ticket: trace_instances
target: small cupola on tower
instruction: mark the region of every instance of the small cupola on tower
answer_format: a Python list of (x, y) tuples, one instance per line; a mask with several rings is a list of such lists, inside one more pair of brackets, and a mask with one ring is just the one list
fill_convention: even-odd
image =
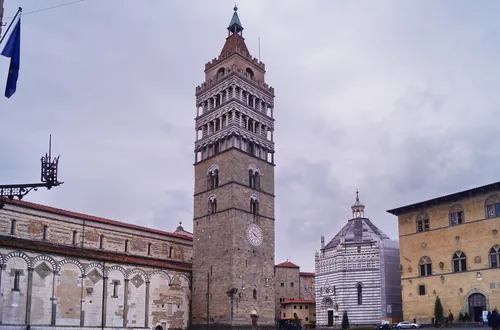
[(238, 7), (235, 5), (233, 9), (234, 11), (232, 18), (227, 29), (228, 29), (228, 37), (232, 35), (233, 34), (238, 34), (238, 35), (242, 36), (242, 32), (244, 28), (242, 26), (241, 22), (237, 13)]
[(360, 191), (356, 190), (356, 201), (351, 207), (352, 211), (352, 215), (353, 219), (358, 218), (364, 218), (364, 213), (365, 205), (361, 204), (359, 198), (359, 192)]

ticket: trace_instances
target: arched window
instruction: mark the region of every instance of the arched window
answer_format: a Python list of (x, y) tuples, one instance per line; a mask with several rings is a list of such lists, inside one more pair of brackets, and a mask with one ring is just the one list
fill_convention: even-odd
[(250, 211), (252, 214), (257, 215), (259, 212), (259, 203), (258, 199), (254, 198), (251, 198), (250, 203)]
[(417, 232), (420, 232), (427, 231), (430, 229), (429, 218), (428, 214), (425, 212), (421, 212), (417, 217), (416, 221), (417, 227)]
[(225, 71), (224, 67), (222, 67), (218, 69), (217, 74), (218, 75), (222, 76), (223, 74), (224, 76)]
[(467, 258), (465, 254), (461, 251), (457, 251), (453, 256), (453, 271), (456, 272), (463, 272), (467, 270)]
[(450, 209), (449, 216), (450, 221), (450, 225), (453, 226), (464, 223), (464, 211), (462, 205), (458, 204), (454, 204)]
[(430, 258), (426, 256), (425, 256), (421, 258), (419, 263), (420, 269), (420, 276), (428, 276), (432, 275), (432, 262)]
[(362, 305), (362, 285), (363, 284), (359, 283), (357, 285), (357, 301), (358, 305)]
[(257, 290), (255, 289), (253, 289), (253, 299), (257, 299)]
[(213, 214), (217, 212), (217, 197), (215, 195), (211, 195), (209, 198), (209, 214)]
[(490, 265), (491, 268), (498, 268), (500, 264), (500, 246), (496, 245), (491, 248), (489, 253)]
[(496, 194), (491, 196), (487, 199), (485, 203), (486, 211), (486, 218), (489, 218), (500, 217), (500, 198)]
[(254, 73), (252, 69), (248, 68), (246, 70), (247, 75), (252, 79), (253, 79), (254, 75)]
[(260, 176), (259, 172), (251, 169), (249, 171), (249, 187), (255, 189), (259, 189), (260, 187)]

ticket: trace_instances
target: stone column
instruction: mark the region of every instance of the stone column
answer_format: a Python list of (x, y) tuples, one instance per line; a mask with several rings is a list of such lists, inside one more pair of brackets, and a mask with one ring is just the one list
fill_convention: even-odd
[(31, 267), (29, 267), (28, 270), (27, 286), (26, 307), (26, 317), (25, 324), (30, 324), (31, 316), (31, 310), (32, 294), (33, 274), (33, 270), (35, 270)]
[(149, 327), (149, 309), (150, 291), (150, 282), (148, 279), (146, 282), (145, 305), (145, 323), (144, 327), (147, 328)]
[(51, 302), (52, 302), (51, 309), (51, 326), (55, 326), (56, 324), (57, 301), (57, 298), (55, 293), (56, 291), (56, 276), (58, 276), (57, 271), (54, 270), (53, 273), (52, 289), (52, 293)]
[(80, 310), (80, 326), (83, 327), (84, 327), (85, 315), (85, 309), (84, 290), (84, 282), (86, 275), (84, 274), (82, 274), (81, 279), (81, 285)]
[(129, 283), (129, 279), (124, 279), (124, 301), (123, 320), (123, 327), (127, 327), (128, 313), (129, 306), (128, 305), (128, 293)]
[(102, 328), (106, 327), (107, 306), (108, 288), (108, 276), (104, 276), (106, 277), (103, 277), (103, 286), (102, 309), (102, 314), (101, 319), (102, 317), (101, 324)]

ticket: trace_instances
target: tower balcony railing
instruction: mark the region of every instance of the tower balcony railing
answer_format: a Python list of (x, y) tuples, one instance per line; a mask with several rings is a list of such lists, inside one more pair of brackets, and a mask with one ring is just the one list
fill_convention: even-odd
[(237, 135), (254, 142), (269, 150), (274, 150), (274, 142), (269, 140), (264, 136), (252, 132), (247, 130), (236, 123), (233, 122), (223, 128), (217, 132), (205, 136), (201, 138), (195, 142), (195, 149), (198, 150), (226, 137), (232, 135)]
[(247, 73), (240, 68), (238, 68), (234, 65), (228, 69), (224, 75), (217, 75), (207, 81), (196, 87), (196, 96), (204, 92), (223, 81), (233, 76), (237, 76), (243, 78), (245, 82), (249, 83), (255, 87), (264, 91), (265, 92), (270, 94), (274, 97), (274, 88), (269, 86), (268, 84), (262, 81), (254, 79)]

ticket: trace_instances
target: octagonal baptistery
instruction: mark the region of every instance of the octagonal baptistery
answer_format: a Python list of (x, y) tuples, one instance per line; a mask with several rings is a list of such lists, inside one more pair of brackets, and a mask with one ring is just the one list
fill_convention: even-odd
[(399, 266), (399, 241), (392, 240), (385, 234), (369, 219), (365, 217), (364, 212), (365, 206), (359, 202), (359, 193), (356, 191), (356, 201), (352, 206), (352, 217), (342, 229), (325, 245), (324, 236), (321, 236), (321, 250), (316, 252), (315, 259), (316, 283), (316, 318), (318, 326), (331, 326), (340, 325), (344, 311), (347, 311), (350, 324), (355, 325), (380, 324), (381, 320), (397, 321), (402, 317), (401, 284)]

